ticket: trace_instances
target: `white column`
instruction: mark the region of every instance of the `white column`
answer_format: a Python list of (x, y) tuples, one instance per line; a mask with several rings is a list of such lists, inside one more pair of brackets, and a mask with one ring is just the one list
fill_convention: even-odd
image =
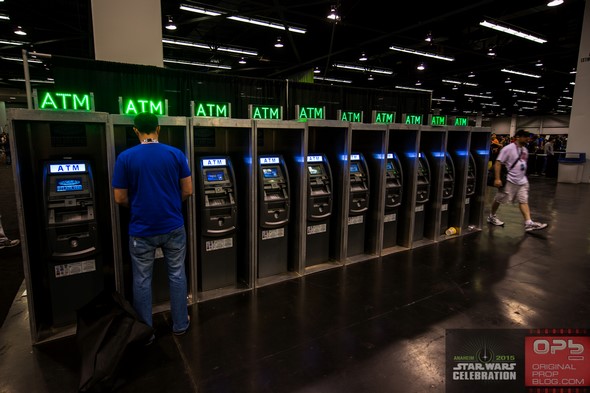
[(95, 59), (107, 61), (156, 66), (163, 67), (162, 28), (162, 21), (160, 0), (92, 0), (92, 14), (94, 37)]
[[(590, 1), (586, 1), (581, 38), (577, 67), (577, 72), (575, 80), (575, 86), (571, 112), (567, 148), (567, 152), (585, 152), (588, 160), (590, 157), (590, 51)], [(582, 176), (582, 182), (590, 183), (590, 161), (587, 161)]]

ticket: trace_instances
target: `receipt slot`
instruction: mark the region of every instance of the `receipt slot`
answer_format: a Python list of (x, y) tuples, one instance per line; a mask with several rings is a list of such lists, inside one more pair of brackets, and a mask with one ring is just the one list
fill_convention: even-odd
[(414, 241), (422, 239), (424, 235), (425, 207), (430, 198), (431, 176), (430, 167), (426, 156), (423, 152), (418, 154), (417, 169), (416, 194), (415, 215), (413, 238)]
[(471, 152), (468, 153), (467, 170), (466, 188), (465, 195), (465, 204), (464, 223), (464, 227), (470, 226), (470, 214), (471, 200), (475, 194), (476, 190), (476, 167), (475, 160)]
[(386, 163), (385, 205), (384, 218), (383, 248), (393, 247), (397, 245), (397, 228), (399, 208), (402, 202), (403, 184), (403, 174), (401, 164), (397, 154), (393, 153), (388, 153)]
[(445, 234), (445, 232), (449, 227), (449, 208), (453, 206), (451, 202), (454, 195), (455, 181), (455, 169), (453, 161), (449, 153), (445, 152), (445, 161), (443, 174), (442, 191), (441, 220), (440, 235)]
[(370, 192), (369, 173), (366, 161), (362, 154), (351, 154), (349, 170), (350, 175), (349, 188), (348, 230), (347, 256), (353, 256), (364, 253), (365, 245), (366, 217), (369, 206), (369, 196)]
[(288, 269), (288, 228), (290, 208), (290, 191), (288, 174), (284, 159), (279, 155), (267, 155), (259, 157), (258, 166), (258, 183), (259, 187), (258, 198), (259, 219), (258, 234), (258, 277), (262, 278), (282, 273), (286, 273)]
[(330, 222), (333, 206), (333, 198), (332, 173), (327, 159), (325, 155), (309, 155), (307, 158), (307, 175), (308, 179), (307, 194), (306, 250), (306, 266), (311, 266), (320, 263), (325, 262), (329, 260), (330, 231)]
[(236, 199), (235, 178), (233, 168), (229, 157), (201, 157), (199, 161), (199, 209), (201, 217), (199, 228), (199, 242), (198, 285), (200, 290), (205, 291), (235, 285), (237, 278), (237, 249), (236, 244), (237, 216), (238, 212)]
[(76, 311), (96, 296), (103, 288), (102, 262), (98, 256), (100, 248), (97, 232), (97, 217), (92, 170), (88, 161), (54, 161), (46, 162), (43, 167), (44, 225), (46, 240), (48, 267), (48, 283), (51, 303), (53, 324), (57, 326), (74, 323), (76, 319)]

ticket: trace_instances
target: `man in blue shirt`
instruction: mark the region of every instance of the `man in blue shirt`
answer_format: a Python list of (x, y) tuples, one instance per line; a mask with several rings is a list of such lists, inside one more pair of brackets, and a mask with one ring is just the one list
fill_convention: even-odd
[(157, 142), (160, 130), (157, 117), (149, 113), (141, 113), (134, 118), (134, 131), (141, 143), (122, 152), (116, 160), (112, 184), (115, 202), (122, 206), (129, 207), (131, 215), (129, 226), (129, 249), (132, 263), (133, 279), (133, 306), (145, 323), (152, 326), (152, 275), (156, 249), (161, 247), (168, 269), (171, 313), (173, 325), (172, 330), (175, 335), (184, 334), (188, 329), (190, 321), (187, 308), (187, 283), (185, 271), (186, 237), (182, 212), (182, 202), (192, 194), (192, 180), (186, 157), (179, 149)]

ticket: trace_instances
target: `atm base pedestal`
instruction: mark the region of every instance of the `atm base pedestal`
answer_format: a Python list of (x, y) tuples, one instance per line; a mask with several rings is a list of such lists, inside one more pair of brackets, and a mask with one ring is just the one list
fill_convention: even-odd
[(424, 213), (425, 206), (423, 205), (417, 205), (417, 208), (422, 207), (421, 211), (415, 213), (415, 221), (414, 225), (413, 238), (412, 237), (413, 242), (424, 239), (424, 231), (425, 211)]
[(306, 253), (305, 266), (307, 267), (330, 261), (329, 260), (330, 227), (329, 221), (321, 222), (314, 222), (307, 222)]
[(99, 259), (90, 258), (80, 261), (68, 261), (50, 262), (49, 271), (49, 286), (52, 309), (52, 319), (53, 325), (57, 327), (75, 323), (77, 310), (88, 303), (103, 290), (104, 284), (104, 279), (102, 271), (102, 263)]
[(443, 200), (442, 204), (441, 219), (440, 231), (439, 235), (445, 235), (446, 230), (449, 228), (449, 212), (448, 210), (451, 205), (451, 203), (447, 200)]
[[(236, 285), (237, 277), (237, 266), (236, 235), (225, 238), (201, 238), (200, 248), (201, 247), (199, 266), (199, 290), (206, 291)], [(218, 248), (212, 250), (210, 248)]]
[(287, 228), (276, 228), (278, 229), (258, 230), (258, 278), (262, 278), (284, 273), (288, 272), (288, 237)]
[[(353, 216), (349, 217), (348, 234), (347, 257), (351, 257), (357, 255), (365, 253), (365, 231), (366, 227), (365, 220), (366, 217), (364, 216)], [(351, 221), (361, 221), (358, 223), (351, 223)]]
[(386, 212), (384, 219), (383, 240), (383, 248), (388, 248), (396, 246), (397, 244), (398, 210), (396, 209), (393, 211)]

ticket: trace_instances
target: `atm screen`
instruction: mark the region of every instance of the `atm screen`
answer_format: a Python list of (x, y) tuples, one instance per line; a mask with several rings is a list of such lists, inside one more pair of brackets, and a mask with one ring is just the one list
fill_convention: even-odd
[(322, 173), (322, 169), (320, 165), (311, 165), (307, 167), (309, 168), (308, 169), (310, 174), (313, 175), (321, 174)]
[(276, 178), (278, 177), (277, 168), (263, 168), (263, 174), (264, 178)]
[(223, 171), (208, 171), (207, 174), (207, 181), (211, 182), (216, 181), (221, 181), (225, 180)]
[(351, 163), (350, 166), (350, 173), (355, 173), (359, 172), (359, 169), (358, 164), (354, 163)]
[(62, 192), (81, 191), (83, 190), (82, 179), (80, 178), (69, 178), (67, 179), (58, 179), (56, 182), (56, 192)]
[(386, 167), (387, 170), (393, 170), (394, 168), (393, 169), (393, 164), (391, 162), (387, 162)]

